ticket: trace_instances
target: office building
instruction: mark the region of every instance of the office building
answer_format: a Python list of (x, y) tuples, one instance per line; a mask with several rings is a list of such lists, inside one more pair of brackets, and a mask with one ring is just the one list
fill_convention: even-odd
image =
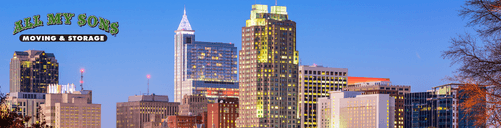
[[(317, 128), (359, 128), (366, 127), (389, 128), (394, 128), (394, 98), (386, 94), (376, 94), (362, 95), (363, 92), (341, 91), (331, 91), (329, 97), (319, 98), (318, 107), (317, 109), (321, 111), (331, 111), (324, 113), (321, 112), (317, 117)], [(324, 115), (322, 114), (331, 114), (329, 115)]]
[(45, 103), (42, 110), (45, 116), (45, 120), (49, 126), (52, 126), (58, 128), (76, 127), (91, 128), (101, 128), (101, 104), (92, 104), (92, 90), (83, 90), (81, 91), (75, 91), (71, 93), (47, 93), (45, 99)]
[(38, 115), (40, 111), (41, 112), (38, 108), (45, 103), (45, 97), (46, 93), (41, 93), (21, 92), (10, 92), (12, 93), (8, 93), (8, 95), (5, 100), (5, 107), (9, 108), (12, 111), (16, 111), (18, 115), (28, 116), (32, 118), (27, 122), (27, 126), (31, 128), (31, 124), (35, 123), (37, 121), (42, 120), (37, 118), (37, 113)]
[(57, 61), (53, 53), (45, 53), (44, 51), (34, 50), (28, 50), (26, 51), (15, 51), (10, 63), (10, 92), (25, 92), (42, 93), (46, 93), (47, 88), (46, 87), (50, 84), (58, 84), (59, 66)]
[[(218, 98), (217, 97), (223, 98), (227, 96), (219, 93), (209, 93), (213, 91), (219, 91), (223, 93), (233, 93), (238, 92), (237, 69), (237, 48), (231, 43), (209, 42), (195, 41), (195, 31), (192, 29), (187, 17), (185, 9), (183, 17), (174, 37), (175, 37), (174, 48), (175, 48), (174, 73), (175, 94), (174, 96), (175, 102), (181, 102), (182, 98), (185, 94), (190, 95), (202, 94), (207, 96), (211, 102)], [(228, 94), (232, 97), (235, 97), (235, 94)]]
[(362, 94), (388, 94), (395, 99), (395, 120), (394, 125), (395, 123), (396, 128), (404, 128), (405, 124), (405, 111), (404, 113), (405, 107), (405, 95), (406, 93), (410, 93), (411, 88), (410, 86), (398, 85), (392, 85), (390, 81), (375, 81), (373, 82), (364, 82), (356, 83), (353, 85), (348, 85), (348, 87), (343, 89), (343, 90), (348, 91), (358, 91), (365, 92)]
[(299, 67), (299, 107), (300, 120), (301, 128), (316, 128), (318, 111), (317, 108), (317, 102), (318, 98), (325, 97), (329, 97), (329, 91), (339, 91), (347, 85), (347, 79), (348, 69), (344, 68), (335, 68), (325, 67), (318, 65), (313, 65), (309, 66), (305, 65)]
[(468, 118), (468, 115), (460, 106), (464, 99), (460, 99), (459, 93), (462, 92), (458, 89), (461, 84), (450, 83), (434, 87), (430, 90), (426, 92), (420, 92), (410, 93), (406, 95), (406, 102), (405, 106), (406, 110), (406, 127), (414, 128), (427, 127), (440, 127), (463, 128), (469, 128), (486, 127), (484, 126), (475, 126), (474, 123), (475, 120)]
[(165, 119), (167, 119), (167, 124), (169, 128), (207, 128), (207, 112), (205, 112), (200, 115), (196, 116), (183, 116), (177, 115), (173, 116), (169, 116)]
[(144, 124), (151, 121), (151, 115), (156, 115), (156, 114), (160, 115), (160, 118), (166, 118), (171, 115), (178, 115), (179, 107), (180, 103), (176, 102), (169, 102), (169, 99), (167, 95), (157, 95), (154, 94), (150, 95), (141, 95), (129, 96), (128, 102), (118, 102), (116, 108), (117, 106), (116, 119), (116, 123), (117, 128), (143, 128)]
[(296, 23), (288, 18), (287, 10), (285, 6), (271, 6), (271, 10), (269, 13), (267, 5), (254, 4), (252, 7), (250, 18), (246, 22), (246, 26), (242, 28), (242, 49), (239, 53), (239, 70), (240, 89), (239, 104), (239, 117), (237, 123), (237, 127), (247, 128), (248, 127), (298, 128), (299, 123), (298, 98), (298, 52), (296, 49)]
[(207, 112), (207, 106), (208, 102), (207, 98), (203, 95), (184, 95), (181, 103), (179, 106), (179, 115), (184, 116), (194, 116), (204, 113), (202, 112)]
[(207, 128), (236, 128), (236, 119), (238, 116), (238, 98), (228, 98), (224, 99), (220, 99), (215, 103), (208, 104), (207, 109), (208, 107), (207, 120)]

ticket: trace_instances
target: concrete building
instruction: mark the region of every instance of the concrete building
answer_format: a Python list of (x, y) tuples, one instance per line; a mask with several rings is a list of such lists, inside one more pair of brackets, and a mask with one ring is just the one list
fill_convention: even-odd
[(38, 113), (41, 112), (38, 108), (38, 107), (43, 105), (45, 102), (45, 93), (41, 93), (21, 92), (12, 92), (7, 95), (5, 104), (7, 108), (8, 108), (13, 111), (15, 111), (20, 115), (33, 117), (27, 122), (26, 122), (28, 127), (31, 127), (31, 124), (36, 123), (34, 122), (41, 120), (37, 118), (36, 118)]
[(45, 120), (49, 126), (52, 126), (56, 128), (82, 127), (85, 128), (101, 128), (101, 104), (92, 104), (92, 90), (83, 90), (81, 91), (75, 91), (72, 93), (50, 93), (46, 94), (45, 104), (43, 106), (43, 112), (45, 116)]
[[(182, 96), (186, 94), (189, 95), (201, 94), (206, 95), (209, 99), (217, 97), (226, 97), (226, 95), (217, 93), (208, 93), (217, 90), (226, 90), (233, 93), (238, 92), (238, 88), (237, 73), (237, 48), (231, 43), (209, 42), (195, 41), (195, 31), (192, 29), (187, 17), (185, 9), (183, 17), (174, 37), (175, 38), (174, 47), (175, 54), (174, 67), (174, 80), (175, 88), (174, 102), (181, 102)], [(235, 94), (231, 94), (231, 96), (237, 96)], [(210, 83), (212, 82), (220, 82), (218, 83)]]
[(398, 85), (392, 85), (390, 81), (374, 81), (372, 82), (365, 82), (355, 83), (354, 85), (350, 85), (349, 84), (347, 88), (344, 88), (345, 91), (362, 91), (364, 95), (369, 94), (388, 94), (395, 99), (395, 121), (394, 123), (396, 127), (394, 128), (404, 128), (405, 126), (405, 94), (406, 94), (411, 92), (411, 88), (410, 86)]
[(194, 116), (204, 113), (202, 112), (207, 112), (207, 106), (208, 102), (207, 98), (203, 95), (184, 95), (182, 101), (180, 106), (179, 104), (179, 115), (184, 116)]
[(143, 128), (144, 124), (151, 121), (151, 115), (159, 114), (161, 119), (166, 118), (171, 115), (177, 115), (179, 110), (179, 102), (169, 102), (169, 99), (167, 95), (157, 95), (154, 94), (150, 95), (141, 95), (129, 96), (128, 102), (117, 102), (117, 116), (116, 118), (117, 128)]
[[(394, 128), (394, 105), (395, 107), (394, 98), (386, 94), (378, 94), (362, 95), (362, 92), (342, 91), (331, 91), (329, 97), (319, 98), (318, 106), (318, 110), (322, 111), (331, 111), (324, 113), (319, 113), (317, 121), (317, 128), (357, 128), (366, 127), (389, 128)], [(325, 114), (331, 114), (329, 115), (323, 115)]]
[(271, 11), (268, 11), (268, 6), (264, 5), (256, 4), (252, 6), (250, 18), (246, 22), (246, 26), (242, 28), (242, 49), (239, 53), (239, 78), (240, 82), (239, 111), (239, 117), (237, 123), (237, 127), (247, 128), (250, 127), (299, 128), (298, 91), (298, 52), (296, 49), (296, 23), (288, 18), (287, 10), (285, 6), (271, 6)]
[(178, 116), (180, 115), (172, 116), (168, 116), (167, 119), (167, 124), (169, 128), (207, 128), (207, 112), (204, 112), (203, 114), (196, 116)]
[(339, 91), (347, 85), (347, 81), (348, 69), (344, 68), (335, 68), (325, 67), (318, 65), (312, 65), (310, 66), (304, 65), (299, 67), (299, 105), (301, 128), (317, 128), (317, 117), (318, 113), (317, 106), (317, 102), (318, 98), (325, 97), (329, 97), (329, 91)]
[(214, 103), (208, 104), (207, 123), (207, 128), (236, 128), (236, 119), (238, 116), (238, 98), (227, 98), (225, 99), (220, 99), (218, 102)]
[(10, 92), (23, 92), (46, 93), (47, 85), (52, 84), (58, 84), (59, 65), (53, 53), (45, 53), (44, 51), (34, 50), (29, 50), (25, 51), (15, 51), (10, 63)]

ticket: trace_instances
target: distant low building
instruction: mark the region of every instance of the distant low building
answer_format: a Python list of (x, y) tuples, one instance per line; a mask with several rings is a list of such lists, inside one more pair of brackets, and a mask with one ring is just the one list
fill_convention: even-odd
[(39, 112), (38, 107), (43, 105), (45, 102), (46, 93), (41, 93), (21, 92), (12, 92), (7, 94), (6, 101), (4, 104), (8, 108), (12, 111), (16, 111), (19, 115), (29, 116), (32, 117), (27, 123), (27, 127), (31, 127), (31, 123), (32, 124), (39, 120), (41, 120), (36, 118), (36, 117)]
[(129, 96), (128, 102), (117, 102), (116, 124), (117, 128), (143, 128), (144, 124), (151, 121), (151, 115), (159, 115), (162, 119), (172, 115), (178, 115), (179, 107), (180, 104), (177, 102), (169, 102), (169, 99), (167, 95), (157, 95), (154, 94), (150, 95), (141, 95)]
[(179, 115), (186, 116), (194, 116), (204, 113), (202, 112), (207, 112), (207, 106), (208, 102), (207, 98), (203, 95), (184, 95), (180, 105), (179, 106)]
[(143, 128), (168, 128), (167, 120), (166, 119), (162, 119), (160, 115), (158, 114), (154, 114), (156, 115), (150, 115), (150, 121), (145, 123), (144, 122)]

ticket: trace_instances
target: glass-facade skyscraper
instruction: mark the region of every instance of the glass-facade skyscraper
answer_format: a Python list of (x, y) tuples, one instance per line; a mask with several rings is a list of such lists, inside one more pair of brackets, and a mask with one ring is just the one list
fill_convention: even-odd
[(239, 108), (239, 116), (237, 120), (237, 127), (243, 128), (256, 127), (279, 128), (298, 128), (300, 124), (299, 120), (298, 105), (298, 51), (296, 51), (296, 22), (288, 19), (287, 11), (285, 6), (271, 6), (271, 10), (269, 13), (267, 5), (254, 4), (252, 7), (250, 18), (246, 22), (246, 26), (242, 27), (242, 48), (239, 53), (239, 79), (240, 83)]
[(47, 86), (50, 84), (58, 84), (59, 65), (53, 53), (47, 53), (43, 51), (37, 50), (28, 50), (26, 51), (15, 51), (10, 63), (10, 92), (24, 92), (43, 93), (47, 93)]
[(187, 17), (185, 9), (183, 17), (179, 26), (175, 33), (175, 53), (174, 70), (175, 74), (174, 78), (175, 90), (175, 97), (174, 95), (175, 102), (181, 102), (182, 96), (187, 95), (204, 94), (211, 101), (215, 101), (215, 99), (222, 97), (238, 97), (237, 65), (237, 48), (232, 43), (210, 42), (195, 41), (195, 31), (192, 29)]

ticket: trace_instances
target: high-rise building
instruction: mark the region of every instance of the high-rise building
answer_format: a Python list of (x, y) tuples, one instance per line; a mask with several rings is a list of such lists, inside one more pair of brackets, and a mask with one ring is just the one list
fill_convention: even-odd
[(318, 65), (313, 65), (309, 66), (305, 65), (299, 66), (299, 105), (300, 123), (301, 128), (317, 128), (317, 117), (318, 113), (317, 106), (318, 98), (325, 97), (329, 97), (329, 91), (339, 91), (347, 85), (347, 79), (348, 69), (344, 68), (335, 68), (325, 67)]
[(46, 93), (47, 88), (46, 87), (50, 84), (58, 84), (59, 65), (53, 53), (45, 53), (44, 51), (34, 50), (29, 50), (25, 51), (15, 51), (10, 63), (10, 92), (27, 92), (42, 93)]
[(144, 124), (151, 121), (151, 115), (159, 114), (162, 119), (172, 115), (178, 115), (179, 107), (179, 102), (169, 102), (169, 99), (167, 95), (157, 95), (153, 94), (151, 95), (141, 95), (129, 96), (128, 102), (118, 102), (116, 108), (117, 106), (116, 119), (116, 123), (117, 128), (143, 128)]
[(358, 91), (365, 92), (362, 94), (388, 94), (395, 99), (395, 120), (394, 125), (395, 123), (395, 128), (404, 128), (405, 124), (405, 111), (404, 113), (405, 107), (405, 95), (406, 93), (410, 93), (411, 88), (410, 86), (398, 85), (392, 85), (390, 81), (375, 81), (373, 82), (364, 82), (356, 83), (353, 85), (347, 85), (349, 86), (345, 88), (342, 90), (349, 91)]
[(202, 95), (184, 95), (181, 103), (179, 106), (179, 115), (184, 116), (194, 116), (204, 113), (202, 112), (207, 112), (207, 107), (208, 101), (206, 97)]
[(219, 99), (216, 103), (212, 103), (207, 105), (208, 110), (207, 115), (207, 128), (236, 128), (236, 119), (238, 116), (238, 98), (228, 98), (224, 99)]
[[(363, 92), (341, 91), (331, 91), (329, 97), (319, 98), (317, 109), (322, 112), (319, 112), (317, 118), (317, 128), (359, 128), (366, 127), (389, 128), (394, 128), (394, 111), (395, 102), (394, 98), (386, 94), (376, 94), (362, 95)], [(323, 115), (325, 114), (331, 114), (329, 115)]]
[(70, 127), (96, 128), (101, 128), (101, 104), (92, 104), (92, 90), (83, 90), (81, 91), (75, 91), (71, 93), (50, 93), (46, 94), (45, 102), (42, 108), (45, 118), (45, 120), (49, 126), (52, 126), (57, 128)]
[(31, 124), (36, 123), (34, 122), (41, 120), (37, 118), (37, 113), (38, 115), (41, 111), (37, 108), (40, 106), (44, 104), (45, 102), (45, 97), (46, 93), (41, 93), (21, 92), (10, 92), (12, 93), (8, 93), (8, 95), (5, 100), (6, 100), (5, 104), (4, 105), (12, 111), (16, 111), (18, 113), (17, 114), (31, 117), (31, 119), (27, 122), (27, 126), (31, 128)]
[(239, 117), (237, 123), (237, 127), (247, 128), (252, 127), (295, 128), (299, 127), (298, 93), (298, 51), (296, 51), (296, 23), (288, 18), (288, 14), (285, 6), (271, 6), (271, 10), (269, 13), (267, 5), (254, 4), (252, 7), (250, 18), (246, 22), (246, 26), (242, 28), (242, 49), (239, 53), (239, 82), (240, 95), (239, 98)]
[[(207, 42), (195, 41), (195, 31), (192, 29), (187, 17), (185, 9), (183, 17), (174, 37), (175, 38), (174, 47), (175, 48), (174, 73), (175, 94), (174, 96), (175, 102), (181, 102), (182, 96), (186, 94), (189, 95), (201, 94), (206, 95), (210, 102), (218, 98), (225, 97), (235, 97), (239, 94), (232, 94), (229, 96), (223, 94), (225, 94), (238, 92), (237, 69), (237, 48), (232, 43)], [(220, 93), (208, 93), (215, 90), (226, 90)]]
[[(434, 87), (430, 90), (426, 92), (418, 92), (406, 94), (405, 104), (406, 118), (405, 122), (406, 126), (411, 128), (432, 127), (438, 127), (467, 128), (486, 127), (484, 126), (475, 126), (474, 124), (475, 120), (470, 118), (468, 114), (459, 106), (464, 100), (460, 97), (461, 90), (459, 90), (459, 86), (461, 86), (461, 84), (450, 83)], [(463, 98), (465, 98), (469, 95), (464, 95)]]

